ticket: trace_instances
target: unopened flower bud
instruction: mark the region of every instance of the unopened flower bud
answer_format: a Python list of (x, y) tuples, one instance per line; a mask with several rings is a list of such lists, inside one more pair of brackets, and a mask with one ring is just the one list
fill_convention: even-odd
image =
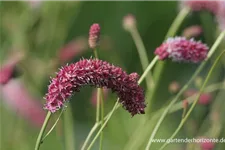
[(89, 44), (90, 48), (94, 49), (98, 46), (100, 38), (100, 29), (101, 29), (99, 24), (96, 23), (94, 24), (90, 27), (89, 34)]

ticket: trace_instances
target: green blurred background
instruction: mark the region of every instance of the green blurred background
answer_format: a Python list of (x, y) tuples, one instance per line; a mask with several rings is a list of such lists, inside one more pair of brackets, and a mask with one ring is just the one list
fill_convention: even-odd
[[(42, 105), (45, 103), (43, 97), (47, 91), (47, 85), (49, 84), (50, 76), (54, 76), (54, 72), (58, 72), (57, 68), (66, 63), (75, 62), (83, 58), (89, 58), (94, 55), (92, 50), (86, 47), (71, 60), (61, 63), (58, 62), (59, 56), (59, 51), (68, 43), (81, 37), (87, 45), (89, 27), (94, 23), (99, 23), (101, 27), (101, 44), (98, 52), (100, 58), (123, 68), (129, 73), (134, 72), (143, 73), (141, 65), (135, 45), (129, 33), (124, 30), (122, 25), (123, 17), (130, 13), (136, 17), (137, 21), (137, 27), (139, 31), (147, 50), (149, 61), (153, 58), (155, 48), (161, 44), (171, 24), (178, 13), (179, 9), (179, 4), (174, 1), (164, 1), (156, 2), (152, 1), (144, 2), (80, 2), (76, 1), (60, 2), (37, 2), (26, 1), (22, 2), (0, 2), (1, 13), (0, 32), (1, 39), (0, 52), (1, 65), (8, 60), (12, 54), (22, 53), (25, 57), (18, 63), (15, 75), (15, 78), (20, 80), (33, 97)], [(1, 149), (4, 150), (16, 149), (27, 150), (34, 148), (35, 142), (40, 129), (40, 125), (34, 125), (31, 120), (26, 119), (21, 115), (7, 103), (7, 99), (3, 98), (1, 92)], [(94, 89), (85, 87), (78, 93), (72, 97), (68, 105), (68, 109), (72, 111), (73, 130), (68, 131), (73, 137), (67, 141), (74, 143), (76, 150), (80, 148), (95, 121), (95, 107), (91, 101), (91, 96)], [(143, 116), (139, 115), (132, 117), (124, 109), (119, 108), (110, 120), (104, 131), (104, 145), (103, 149), (112, 150), (123, 150), (133, 132), (137, 127)], [(216, 107), (219, 114), (225, 114), (224, 89), (213, 93), (213, 103), (209, 106), (198, 106), (188, 122), (177, 137), (193, 137), (205, 135), (207, 131), (211, 131), (212, 125), (209, 120)], [(156, 110), (166, 103), (169, 98), (174, 95), (168, 91), (168, 87), (171, 82), (175, 80), (184, 85), (188, 80), (198, 65), (192, 64), (174, 63), (167, 60), (165, 69), (163, 72), (159, 90), (156, 99), (154, 99), (154, 109)], [(177, 35), (181, 35), (185, 27), (198, 24), (203, 26), (203, 35), (196, 37), (211, 46), (217, 36), (216, 24), (213, 16), (207, 13), (202, 14), (192, 13), (184, 21)], [(62, 122), (62, 117), (55, 130), (45, 140), (41, 147), (42, 150), (57, 149), (65, 149), (64, 145), (65, 141), (63, 137), (65, 127)], [(182, 111), (178, 111), (172, 115), (169, 115), (161, 127), (157, 137), (166, 138), (175, 130), (181, 118)], [(225, 59), (223, 59), (214, 72), (210, 81), (211, 83), (224, 81), (224, 75)], [(116, 95), (109, 93), (107, 100), (105, 102), (105, 111), (108, 112), (113, 106), (116, 100)], [(221, 116), (219, 126), (215, 129), (220, 129), (217, 134), (211, 136), (225, 137), (224, 122), (224, 117)], [(181, 150), (187, 146), (183, 143), (181, 144), (170, 144), (166, 149), (170, 150), (174, 149)], [(212, 63), (208, 63), (208, 65), (201, 74), (201, 78), (204, 79)], [(143, 136), (142, 143), (138, 149), (144, 149), (148, 137)], [(216, 149), (221, 150), (225, 148), (223, 144), (217, 144)], [(153, 143), (153, 150), (158, 148), (162, 143)], [(222, 44), (216, 55), (225, 48)], [(96, 142), (94, 149), (98, 149), (98, 142)], [(59, 113), (56, 113), (53, 118), (56, 119)], [(150, 134), (148, 126), (145, 126), (146, 130)], [(193, 84), (191, 88), (198, 88)], [(142, 85), (145, 89), (144, 81)], [(22, 103), (20, 107), (27, 107), (22, 105)]]

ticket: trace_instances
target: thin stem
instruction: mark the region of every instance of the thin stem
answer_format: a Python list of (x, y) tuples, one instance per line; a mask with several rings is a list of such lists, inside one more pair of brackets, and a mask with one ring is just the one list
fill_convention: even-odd
[(61, 117), (64, 110), (63, 108), (55, 122), (51, 128), (42, 139), (43, 142), (44, 140), (53, 130), (57, 124), (60, 118)]
[(42, 140), (43, 135), (49, 121), (52, 113), (49, 111), (48, 112), (46, 116), (43, 124), (38, 136), (35, 147), (35, 150), (39, 150), (40, 146), (41, 145), (43, 141)]
[[(112, 110), (106, 115), (102, 121), (98, 122), (96, 122), (91, 131), (93, 130), (93, 132), (89, 132), (88, 136), (85, 141), (83, 147), (82, 145), (82, 150), (84, 150), (84, 148), (85, 148), (87, 144), (90, 139), (90, 138), (99, 125), (105, 120), (105, 122), (109, 120), (115, 110), (117, 110), (120, 106), (118, 102), (114, 105), (114, 106)], [(150, 71), (153, 67), (156, 62), (157, 62), (158, 58), (157, 56), (156, 56), (149, 65), (146, 69), (145, 71), (139, 80), (138, 83), (139, 85), (142, 82), (148, 73), (148, 71)], [(101, 130), (98, 131), (103, 130), (104, 127), (100, 129)], [(96, 125), (97, 127), (94, 126)]]
[[(137, 48), (137, 49), (141, 63), (143, 71), (146, 69), (149, 63), (149, 61), (147, 56), (148, 56), (146, 52), (146, 49), (139, 33), (136, 27), (134, 27), (129, 30), (136, 46)], [(150, 71), (147, 75), (146, 80), (146, 84), (148, 88), (148, 90), (152, 89), (154, 85), (153, 77), (152, 76)]]
[(113, 108), (109, 115), (109, 116), (103, 124), (99, 130), (96, 135), (87, 149), (88, 150), (90, 150), (96, 140), (106, 125), (109, 120), (116, 109), (118, 102), (119, 104), (119, 99), (118, 99)]
[(70, 106), (69, 108), (66, 108), (68, 109), (64, 111), (63, 116), (63, 121), (64, 137), (64, 144), (66, 145), (64, 145), (66, 150), (73, 150), (75, 147), (74, 133), (74, 129), (73, 124), (74, 126), (73, 120), (72, 111)]
[[(205, 88), (204, 92), (211, 92), (221, 89), (225, 89), (225, 86), (223, 86), (223, 83), (216, 83), (218, 84), (213, 84)], [(170, 110), (169, 113), (172, 113), (177, 111), (181, 109), (182, 109), (182, 102), (180, 102), (176, 103)], [(185, 99), (187, 100), (189, 105), (193, 103), (194, 101), (193, 97), (194, 98), (196, 97), (198, 93), (197, 93)]]
[(96, 122), (99, 122), (100, 112), (100, 95), (101, 89), (99, 88), (97, 88), (97, 101), (96, 114)]
[[(156, 134), (161, 124), (169, 111), (169, 110), (175, 103), (179, 98), (184, 91), (185, 91), (195, 78), (199, 74), (206, 64), (207, 61), (212, 55), (215, 51), (216, 49), (217, 48), (222, 40), (221, 40), (225, 35), (224, 31), (223, 31), (220, 36), (219, 36), (214, 44), (208, 54), (208, 59), (201, 64), (192, 76), (190, 80), (187, 83), (179, 92), (176, 96), (170, 103), (164, 111), (162, 115), (158, 121), (148, 141), (148, 143), (145, 149), (145, 150), (149, 150), (152, 143), (152, 141)], [(218, 42), (219, 40), (220, 42)]]
[(166, 39), (170, 37), (173, 37), (174, 36), (181, 25), (183, 21), (186, 17), (190, 11), (190, 8), (186, 7), (182, 9), (177, 16), (173, 22), (171, 26), (166, 35), (166, 36), (165, 40)]
[(87, 147), (88, 142), (90, 139), (92, 135), (98, 127), (100, 125), (98, 124), (96, 122), (90, 131), (81, 149), (81, 150), (85, 150), (86, 145)]
[[(144, 137), (143, 136), (144, 132), (146, 132), (146, 130), (140, 130), (143, 129), (143, 124), (149, 127), (150, 124), (151, 126), (153, 122), (153, 117), (152, 117), (148, 119), (148, 122), (146, 119), (144, 123), (141, 122), (137, 128), (133, 133), (131, 137), (127, 143), (124, 149), (126, 150), (137, 149), (137, 144), (141, 145), (140, 141), (137, 140), (139, 139), (146, 138)], [(222, 83), (218, 83), (210, 85), (205, 88), (204, 92), (213, 92), (220, 89), (225, 88), (225, 85)], [(170, 114), (175, 112), (183, 108), (182, 102), (179, 102), (175, 104), (173, 108), (170, 109), (168, 113)], [(158, 110), (151, 115), (155, 117), (154, 118), (159, 118), (161, 114), (165, 108), (166, 107), (162, 107), (162, 108)], [(187, 97), (188, 103), (189, 105), (193, 103), (193, 98), (197, 96), (197, 94), (194, 94), (194, 95)], [(135, 148), (133, 147), (136, 146)]]
[[(181, 121), (179, 125), (175, 131), (169, 139), (173, 139), (177, 134), (180, 130), (190, 115), (197, 103), (205, 87), (209, 80), (209, 78), (210, 78), (213, 71), (221, 58), (224, 53), (225, 55), (225, 49), (217, 58), (210, 70), (205, 80), (204, 84), (203, 84), (197, 97), (189, 110), (186, 115)], [(168, 143), (164, 143), (162, 147), (159, 149), (162, 150), (166, 147)]]
[[(182, 9), (177, 16), (173, 22), (167, 33), (165, 37), (165, 40), (170, 37), (176, 36), (175, 35), (177, 32), (183, 21), (186, 17), (190, 11), (191, 10), (187, 7), (186, 7)], [(165, 62), (159, 62), (156, 66), (155, 70), (156, 70), (154, 75), (155, 77), (154, 82), (155, 80), (155, 86), (153, 90), (149, 99), (149, 102), (154, 102), (153, 101), (156, 97), (157, 92), (159, 89), (159, 84), (162, 77), (163, 71), (165, 67)], [(149, 114), (148, 112), (150, 112), (152, 105), (151, 107), (151, 103), (150, 104), (148, 107), (147, 114)]]
[(140, 78), (138, 82), (139, 85), (144, 79), (147, 75), (150, 70), (151, 70), (158, 60), (158, 56), (155, 56), (154, 58), (148, 66)]
[[(96, 113), (96, 123), (99, 122), (100, 118), (100, 108), (101, 110), (101, 123), (102, 121), (101, 125), (103, 125), (104, 119), (104, 106), (103, 102), (104, 103), (101, 96), (103, 95), (103, 92), (100, 87), (99, 89), (98, 87), (97, 92), (97, 106), (96, 110), (97, 108)], [(102, 131), (100, 138), (99, 145), (99, 149), (101, 150), (102, 148), (103, 137), (103, 133)], [(94, 51), (95, 58), (98, 58), (97, 48), (95, 48)], [(101, 105), (101, 109), (100, 106), (100, 104)], [(101, 104), (100, 103), (101, 100)]]
[[(101, 126), (103, 126), (104, 120), (104, 94), (102, 89), (101, 91)], [(102, 145), (103, 141), (103, 130), (101, 133), (100, 139), (100, 143), (99, 150), (102, 150), (103, 144)]]

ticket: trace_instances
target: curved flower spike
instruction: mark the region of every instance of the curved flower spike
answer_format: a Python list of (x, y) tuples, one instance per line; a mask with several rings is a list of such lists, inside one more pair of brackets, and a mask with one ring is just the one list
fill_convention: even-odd
[(144, 114), (144, 109), (146, 106), (144, 102), (144, 93), (142, 88), (137, 84), (138, 76), (135, 72), (129, 75), (119, 67), (109, 64), (108, 62), (96, 59), (83, 59), (76, 63), (71, 64), (64, 67), (58, 72), (56, 77), (52, 79), (51, 83), (48, 87), (48, 92), (46, 95), (46, 103), (44, 108), (52, 112), (54, 112), (62, 107), (67, 100), (72, 94), (74, 92), (79, 92), (80, 88), (86, 85), (97, 87), (108, 88), (112, 90), (112, 92), (116, 92), (120, 100), (119, 100), (123, 107), (130, 112), (132, 116), (136, 114)]
[(194, 39), (187, 40), (186, 38), (182, 37), (177, 37), (173, 38), (170, 38), (166, 41), (160, 46), (155, 50), (155, 54), (158, 55), (158, 56), (160, 60), (164, 60), (168, 58), (170, 58), (174, 61), (183, 62), (190, 62), (197, 63), (202, 61), (206, 59), (208, 52), (208, 47), (204, 44), (199, 41), (198, 42), (193, 40)]

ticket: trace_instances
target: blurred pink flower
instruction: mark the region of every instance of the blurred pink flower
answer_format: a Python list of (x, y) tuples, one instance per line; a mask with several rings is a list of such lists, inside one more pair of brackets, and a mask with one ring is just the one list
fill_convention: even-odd
[(207, 45), (202, 43), (199, 41), (194, 41), (194, 39), (187, 40), (186, 38), (182, 37), (176, 37), (174, 38), (169, 38), (155, 50), (155, 54), (158, 55), (158, 56), (160, 60), (164, 60), (170, 58), (174, 61), (181, 62), (190, 62), (197, 63), (202, 61), (206, 59), (208, 53), (208, 49)]
[[(92, 105), (95, 106), (97, 105), (97, 89), (94, 89), (92, 93), (91, 100)], [(102, 89), (103, 93), (103, 100), (106, 100), (107, 98), (107, 97), (109, 90), (104, 88)]]
[(180, 84), (176, 81), (174, 81), (170, 83), (168, 88), (171, 93), (177, 93), (180, 89)]
[(0, 85), (6, 84), (13, 76), (13, 74), (16, 69), (16, 65), (19, 63), (23, 56), (22, 54), (16, 53), (17, 54), (10, 55), (8, 59), (5, 64), (4, 63), (1, 67), (0, 65)]
[(82, 53), (87, 49), (87, 43), (85, 38), (81, 37), (79, 38), (78, 38), (70, 42), (61, 48), (58, 55), (59, 55), (59, 59), (61, 64), (63, 64), (63, 63), (71, 61), (73, 58)]
[(181, 5), (183, 6), (187, 6), (191, 8), (192, 11), (207, 11), (212, 13), (216, 15), (217, 13), (217, 12), (219, 5), (219, 1), (202, 0), (184, 0)]
[(201, 26), (197, 25), (195, 25), (185, 28), (182, 35), (187, 38), (195, 37), (199, 36), (202, 32), (202, 30)]
[(30, 95), (30, 94), (25, 87), (21, 81), (17, 79), (13, 79), (6, 84), (2, 86), (1, 87), (1, 94), (2, 92), (4, 102), (7, 104), (10, 109), (19, 115), (20, 115), (26, 119), (34, 125), (34, 126), (41, 127), (45, 117), (45, 112), (42, 108), (41, 103), (40, 103)]
[[(205, 105), (211, 104), (210, 103), (212, 100), (212, 95), (209, 93), (202, 93), (198, 101), (198, 104)], [(198, 91), (193, 89), (190, 89), (186, 91), (185, 90), (184, 95), (185, 97), (189, 97), (193, 95), (198, 93)]]
[(89, 47), (93, 49), (97, 47), (99, 43), (100, 37), (100, 33), (101, 29), (99, 24), (95, 23), (91, 25), (89, 32), (89, 42), (88, 40), (89, 44)]
[(201, 137), (197, 138), (201, 140), (202, 141), (198, 144), (200, 144), (201, 150), (213, 150), (215, 146), (216, 145), (212, 142), (213, 141), (209, 139), (211, 138), (204, 137)]
[(225, 1), (221, 1), (219, 7), (218, 11), (217, 18), (218, 25), (221, 31), (225, 30)]

